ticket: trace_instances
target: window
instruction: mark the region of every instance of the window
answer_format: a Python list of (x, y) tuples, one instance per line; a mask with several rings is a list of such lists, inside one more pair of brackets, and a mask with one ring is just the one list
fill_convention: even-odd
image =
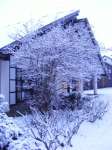
[(21, 101), (22, 99), (22, 69), (18, 68), (16, 70), (16, 95), (17, 101)]

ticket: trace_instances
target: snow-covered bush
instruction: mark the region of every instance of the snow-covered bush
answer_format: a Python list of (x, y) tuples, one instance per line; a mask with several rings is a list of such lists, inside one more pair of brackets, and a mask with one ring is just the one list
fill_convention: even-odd
[(6, 114), (0, 114), (0, 150), (39, 150), (39, 148), (38, 144), (35, 139), (30, 136), (29, 136), (22, 131), (22, 129), (21, 129), (14, 123), (13, 119), (9, 118)]
[(8, 146), (9, 150), (29, 150), (27, 149), (35, 150), (39, 150), (37, 149), (44, 150), (55, 150), (59, 148), (60, 149), (68, 149), (72, 146), (71, 141), (74, 135), (77, 134), (79, 128), (82, 122), (86, 120), (86, 121), (93, 122), (97, 119), (101, 119), (105, 112), (107, 107), (107, 103), (103, 102), (105, 101), (100, 100), (98, 96), (83, 96), (81, 100), (79, 101), (83, 101), (81, 106), (80, 109), (76, 109), (72, 111), (69, 110), (71, 109), (59, 110), (53, 110), (46, 112), (37, 112), (37, 109), (32, 108), (32, 114), (29, 118), (29, 116), (24, 116), (25, 122), (25, 126), (28, 130), (27, 135), (26, 134), (21, 136), (15, 140), (11, 140)]
[(96, 121), (96, 119), (102, 119), (103, 116), (107, 110), (108, 103), (100, 99), (99, 100), (99, 96), (92, 96), (94, 97), (90, 96), (86, 96), (83, 100), (86, 100), (84, 101), (83, 102), (82, 108), (86, 117), (85, 118), (86, 120), (92, 122)]
[(58, 105), (58, 109), (63, 109), (63, 110), (67, 109), (74, 110), (76, 107), (77, 109), (78, 104), (80, 103), (81, 97), (81, 93), (76, 91), (77, 92), (72, 92), (69, 94), (64, 95), (64, 94), (60, 96), (58, 102), (57, 101)]
[(39, 149), (39, 145), (35, 139), (30, 137), (28, 138), (29, 137), (25, 137), (27, 138), (23, 137), (18, 139), (17, 140), (11, 141), (9, 145), (7, 150), (45, 150), (40, 148)]
[(64, 148), (68, 148), (68, 149), (72, 146), (71, 143), (72, 136), (76, 134), (79, 128), (81, 123), (82, 123), (82, 118), (80, 118), (79, 114), (75, 113), (74, 111), (64, 110), (59, 110), (53, 111), (55, 110), (45, 113), (37, 112), (37, 110), (34, 110), (32, 114), (31, 119), (29, 122), (27, 117), (26, 122), (28, 128), (30, 127), (31, 134), (33, 135), (34, 139), (35, 139), (39, 142), (40, 142), (44, 145), (44, 149), (49, 150), (55, 150), (58, 148), (62, 149)]
[(16, 124), (14, 124), (14, 123), (7, 115), (2, 113), (1, 115), (0, 113), (0, 149), (2, 149), (8, 146), (10, 142), (10, 141), (15, 140), (17, 140), (19, 136), (23, 135), (22, 134), (22, 133), (21, 129), (18, 128)]
[(9, 107), (8, 102), (5, 101), (5, 97), (1, 94), (0, 95), (0, 113), (7, 112), (9, 111)]

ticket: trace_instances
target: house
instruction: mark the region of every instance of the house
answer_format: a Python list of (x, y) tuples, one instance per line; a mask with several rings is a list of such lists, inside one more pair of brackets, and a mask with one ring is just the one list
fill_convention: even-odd
[[(22, 43), (22, 39), (20, 43), (20, 41), (15, 41), (12, 43), (0, 49), (0, 72), (1, 70), (0, 79), (0, 87), (1, 85), (0, 91), (3, 95), (4, 94), (6, 101), (8, 101), (9, 105), (12, 105), (17, 103), (18, 102), (23, 100), (24, 96), (23, 83), (22, 76), (22, 72), (21, 68), (17, 68), (17, 67), (13, 65), (13, 51), (17, 51), (20, 47)], [(74, 34), (77, 34), (79, 39), (80, 38), (82, 39), (80, 40), (85, 40), (86, 43), (90, 48), (91, 45), (96, 49), (95, 60), (101, 68), (102, 74), (104, 73), (104, 69), (100, 57), (99, 47), (97, 42), (95, 39), (88, 21), (87, 18), (79, 19), (77, 18), (79, 14), (79, 11), (77, 11), (57, 20), (39, 29), (37, 34), (34, 38), (35, 38), (36, 36), (40, 36), (47, 33), (48, 32), (50, 32), (53, 28), (54, 27), (58, 25), (61, 25), (64, 29), (68, 27), (69, 25), (76, 26), (77, 29), (74, 32)], [(83, 89), (83, 80), (77, 81), (73, 80), (73, 82), (71, 82), (72, 86), (70, 87), (74, 88), (74, 89), (78, 87), (78, 89)], [(82, 36), (85, 34), (87, 34), (86, 39)], [(66, 90), (67, 85), (65, 85), (62, 87)], [(94, 79), (95, 83), (97, 83), (97, 79), (95, 77)], [(97, 87), (97, 84), (95, 84), (95, 91)], [(85, 46), (85, 54), (86, 52), (86, 45)], [(75, 87), (75, 82), (78, 85), (76, 86)], [(31, 37), (32, 39), (33, 39), (33, 37)], [(75, 63), (74, 65), (76, 65)]]
[(98, 82), (98, 86), (99, 88), (112, 87), (112, 50), (104, 50), (106, 51), (102, 51), (101, 53), (105, 67), (107, 75), (108, 76), (103, 76)]
[[(101, 58), (103, 62), (103, 65), (105, 70), (105, 74), (102, 74), (98, 80), (97, 86), (99, 87), (97, 88), (101, 88), (112, 87), (112, 50), (107, 50), (109, 49), (105, 50), (102, 50), (101, 53)], [(92, 89), (93, 88), (92, 81), (92, 80), (88, 82), (85, 82), (84, 88), (87, 89), (85, 90)]]
[(4, 94), (6, 99), (9, 103), (9, 82), (10, 74), (9, 70), (10, 60), (10, 55), (8, 54), (4, 54), (0, 52), (0, 92), (3, 96)]
[(20, 100), (22, 100), (22, 90), (21, 86), (22, 88), (21, 73), (21, 69), (20, 69), (13, 65), (13, 56), (9, 49), (9, 46), (15, 49), (16, 49), (16, 46), (19, 45), (17, 42), (13, 42), (15, 43), (12, 43), (0, 49), (0, 94), (4, 95), (5, 99), (9, 104), (10, 105), (12, 105), (16, 103)]

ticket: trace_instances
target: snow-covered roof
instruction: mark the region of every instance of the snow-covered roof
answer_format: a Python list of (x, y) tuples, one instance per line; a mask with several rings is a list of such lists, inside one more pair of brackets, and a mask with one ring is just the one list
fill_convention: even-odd
[(79, 15), (79, 11), (76, 11), (63, 17), (56, 20), (55, 21), (50, 23), (39, 29), (39, 31), (43, 31), (49, 28), (53, 28), (52, 27), (60, 24), (64, 25), (63, 24), (68, 21), (69, 22), (74, 19), (75, 20), (77, 20), (77, 16)]
[(112, 50), (102, 50), (101, 53), (102, 57), (104, 62), (110, 65), (112, 65)]
[[(8, 51), (8, 53), (12, 52), (9, 50), (15, 50), (19, 49), (20, 45), (22, 44), (22, 40), (25, 41), (23, 40), (27, 38), (30, 39), (28, 38), (34, 39), (38, 36), (40, 36), (47, 33), (53, 29), (51, 28), (53, 28), (59, 25), (60, 26), (64, 27), (62, 28), (67, 28), (69, 24), (70, 26), (71, 24), (74, 28), (75, 27), (73, 31), (74, 33), (78, 34), (79, 39), (80, 37), (80, 32), (81, 34), (81, 40), (87, 41), (86, 42), (86, 44), (91, 47), (94, 47), (94, 49), (99, 50), (99, 46), (97, 42), (94, 37), (92, 30), (87, 18), (78, 19), (77, 16), (79, 15), (79, 11), (74, 11), (76, 12), (67, 15), (47, 25), (42, 27), (43, 28), (38, 29), (33, 33), (32, 31), (31, 33), (26, 35), (21, 39), (17, 41), (15, 41), (12, 43), (0, 49), (0, 51), (4, 53)], [(103, 65), (102, 61), (103, 62), (100, 58), (99, 56), (100, 54), (98, 50), (96, 53), (97, 56), (98, 54), (98, 57), (95, 57), (101, 60), (97, 60), (95, 61), (100, 61), (100, 62), (103, 67)], [(88, 35), (86, 37), (82, 35), (86, 35), (84, 34)], [(85, 50), (86, 52), (86, 47)]]
[(112, 50), (102, 50), (101, 53), (102, 57), (106, 56), (110, 58), (112, 58)]
[[(49, 31), (54, 27), (58, 25), (62, 25), (62, 26), (66, 25), (70, 23), (77, 23), (84, 22), (86, 24), (88, 32), (90, 35), (92, 41), (94, 45), (98, 45), (96, 40), (95, 39), (92, 30), (91, 32), (91, 28), (87, 19), (88, 18), (77, 19), (78, 14), (79, 16), (79, 11), (76, 11), (63, 17), (57, 20), (56, 20), (53, 22), (47, 25), (46, 25), (39, 29), (37, 29), (37, 35), (44, 34)], [(0, 52), (4, 52), (2, 51), (7, 52), (8, 50), (8, 49), (16, 47), (19, 45), (20, 45), (20, 41), (15, 41), (11, 43), (1, 48), (0, 47)], [(24, 38), (32, 35), (35, 36), (33, 35), (37, 36), (36, 35), (31, 33), (31, 34), (26, 35)]]
[[(38, 34), (39, 33), (42, 32), (46, 32), (44, 31), (48, 30), (54, 26), (59, 25), (57, 24), (62, 24), (66, 21), (70, 21), (74, 19), (76, 19), (79, 14), (79, 11), (75, 11), (75, 12), (69, 14), (63, 17), (58, 19), (53, 22), (46, 25), (39, 29), (37, 29)], [(0, 48), (1, 53), (3, 51), (7, 51), (7, 47), (8, 49), (11, 45), (11, 47), (14, 45), (18, 45), (18, 41), (14, 41), (10, 43), (5, 46)], [(25, 37), (30, 35), (31, 34), (25, 36)]]
[(103, 56), (103, 61), (108, 64), (111, 65), (112, 65), (112, 58), (111, 58), (107, 56)]
[(19, 41), (15, 41), (1, 48), (0, 49), (0, 53), (7, 54), (7, 53), (10, 54), (11, 52), (11, 50), (10, 52), (11, 48), (17, 50), (15, 49), (19, 49), (19, 45), (22, 43)]

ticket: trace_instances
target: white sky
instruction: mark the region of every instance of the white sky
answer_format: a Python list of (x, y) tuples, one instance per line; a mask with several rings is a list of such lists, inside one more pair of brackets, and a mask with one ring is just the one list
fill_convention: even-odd
[(37, 20), (41, 18), (43, 17), (41, 16), (47, 16), (46, 18), (42, 18), (50, 21), (57, 16), (60, 17), (67, 14), (72, 11), (72, 12), (76, 10), (80, 10), (80, 17), (87, 17), (94, 30), (96, 39), (101, 43), (103, 43), (107, 47), (112, 47), (112, 0), (0, 0), (0, 47), (4, 46), (10, 42), (10, 40), (8, 36), (12, 31), (16, 24), (25, 22), (32, 19)]

